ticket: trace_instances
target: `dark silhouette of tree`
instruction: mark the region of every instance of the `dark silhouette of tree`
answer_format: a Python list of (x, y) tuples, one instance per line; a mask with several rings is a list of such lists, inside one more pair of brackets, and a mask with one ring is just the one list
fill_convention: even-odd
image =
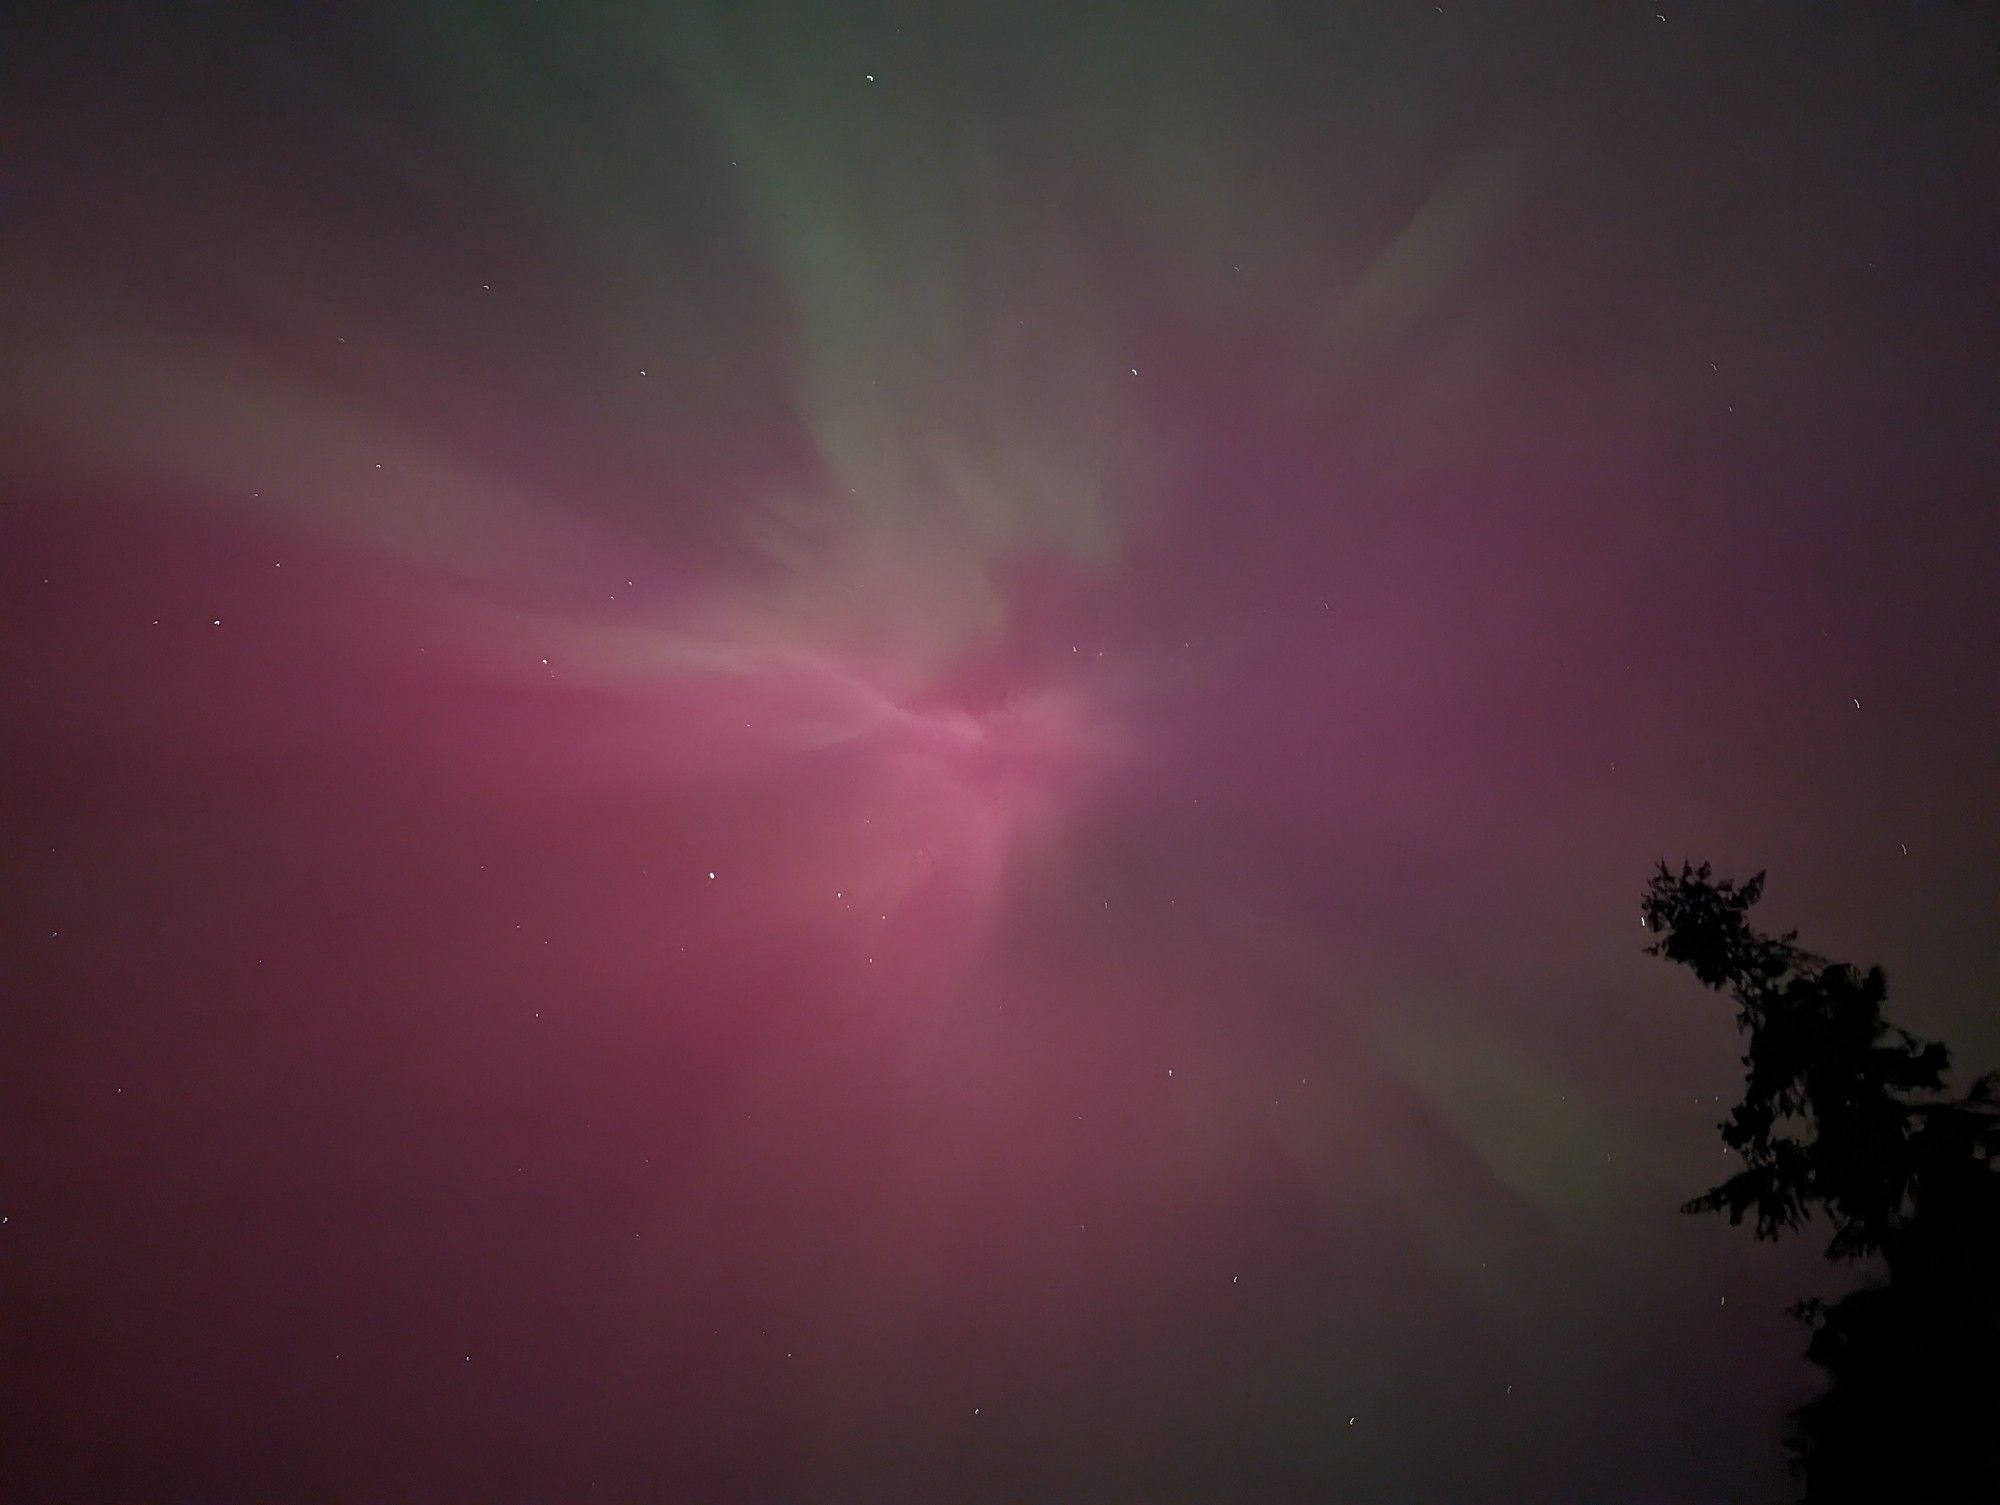
[(1689, 968), (1706, 987), (1731, 994), (1747, 1041), (1745, 1094), (1719, 1129), (1744, 1168), (1684, 1207), (1688, 1212), (1727, 1212), (1733, 1225), (1753, 1217), (1757, 1237), (1775, 1238), (1821, 1215), (1832, 1225), (1829, 1260), (1876, 1259), (1881, 1278), (1831, 1302), (1808, 1298), (1794, 1309), (1812, 1328), (1806, 1356), (1827, 1375), (1822, 1394), (1795, 1413), (1788, 1442), (1806, 1502), (1906, 1502), (1939, 1505), (2000, 1501), (2000, 1071), (1986, 1075), (1956, 1100), (1943, 1095), (1949, 1052), (1885, 1021), (1885, 976), (1814, 956), (1795, 945), (1796, 931), (1772, 937), (1751, 927), (1748, 916), (1764, 891), (1762, 873), (1740, 885), (1714, 878), (1707, 864), (1674, 872), (1662, 862), (1643, 897), (1643, 919), (1657, 937), (1649, 952)]

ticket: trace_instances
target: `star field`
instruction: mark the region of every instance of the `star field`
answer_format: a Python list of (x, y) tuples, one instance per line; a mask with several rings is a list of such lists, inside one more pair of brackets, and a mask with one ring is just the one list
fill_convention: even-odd
[(1714, 1176), (1714, 1118), (1740, 1073), (1729, 1013), (1647, 960), (1631, 919), (1656, 856), (1770, 871), (1773, 916), (1887, 966), (1912, 1027), (2000, 1060), (1995, 579), (2000, 392), (1992, 18), (1969, 8), (1303, 6), (482, 5), (48, 7), (6, 21), (0, 63), (0, 486), (4, 507), (7, 1091), (0, 1093), (0, 1495), (9, 1500), (1717, 1501), (1776, 1497), (1779, 1421), (1812, 1382), (1787, 1315), (1815, 1251), (1761, 1246), (1675, 1209)]

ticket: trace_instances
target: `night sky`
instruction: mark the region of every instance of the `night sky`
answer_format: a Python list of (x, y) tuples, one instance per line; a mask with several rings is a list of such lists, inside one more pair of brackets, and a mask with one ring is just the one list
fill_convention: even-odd
[(1888, 967), (1894, 1017), (1953, 1043), (1966, 1075), (2000, 1063), (2000, 12), (1977, 4), (611, 5), (385, 3), (18, 6), (0, 27), (0, 452), (5, 885), (0, 1067), (0, 1499), (191, 1505), (285, 1502), (1766, 1502), (1784, 1497), (1783, 1414), (1813, 1390), (1790, 1301), (1835, 1286), (1812, 1237), (1776, 1247), (1676, 1208), (1728, 1171), (1713, 1126), (1741, 1084), (1730, 1007), (1644, 954), (1638, 895), (1656, 858), (1771, 872), (1767, 916), (1824, 952)]

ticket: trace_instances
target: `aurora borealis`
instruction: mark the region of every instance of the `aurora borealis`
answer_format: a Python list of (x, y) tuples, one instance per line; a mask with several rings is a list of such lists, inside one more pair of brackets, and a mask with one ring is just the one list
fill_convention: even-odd
[(1739, 1072), (1728, 1010), (1643, 956), (1637, 894), (1656, 857), (1770, 871), (1770, 918), (1888, 969), (1898, 1013), (1978, 1069), (2000, 1063), (2000, 506), (2000, 20), (1977, 6), (89, 4), (27, 8), (0, 21), (0, 492), (5, 504), (6, 1073), (0, 1097), (0, 1496), (9, 1501), (1717, 1502), (1783, 1498), (1779, 1421), (1812, 1383), (1789, 1317), (1816, 1259), (1675, 1211), (1717, 1175), (1714, 1121)]

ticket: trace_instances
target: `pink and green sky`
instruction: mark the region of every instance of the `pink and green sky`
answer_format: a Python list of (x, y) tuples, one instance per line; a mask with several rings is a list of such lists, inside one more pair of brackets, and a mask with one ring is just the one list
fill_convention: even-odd
[(1787, 1304), (1827, 1281), (1815, 1255), (1675, 1211), (1717, 1176), (1739, 1049), (1726, 1006), (1643, 955), (1637, 896), (1657, 857), (1771, 871), (1769, 915), (1822, 950), (1889, 968), (1895, 1014), (1980, 1068), (2000, 1062), (2000, 100), (1995, 13), (1972, 5), (402, 4), (31, 5), (0, 21), (0, 581), (4, 594), (4, 1091), (0, 1091), (0, 1496), (42, 1502), (1610, 1502), (1710, 1505), (1782, 1496), (1781, 1417), (1813, 1384)]

